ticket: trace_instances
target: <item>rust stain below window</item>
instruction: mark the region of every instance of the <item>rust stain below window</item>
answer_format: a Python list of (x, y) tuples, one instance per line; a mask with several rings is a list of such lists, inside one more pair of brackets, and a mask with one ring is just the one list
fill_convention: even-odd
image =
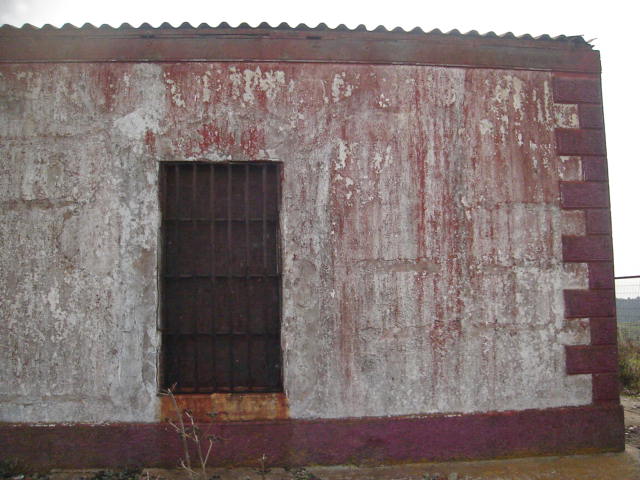
[[(244, 394), (218, 394), (200, 394), (174, 395), (180, 411), (187, 409), (191, 412), (197, 422), (232, 421), (267, 420), (289, 419), (289, 412), (287, 399), (284, 393)], [(160, 416), (162, 420), (175, 418), (175, 412), (169, 397), (163, 396), (160, 400)]]

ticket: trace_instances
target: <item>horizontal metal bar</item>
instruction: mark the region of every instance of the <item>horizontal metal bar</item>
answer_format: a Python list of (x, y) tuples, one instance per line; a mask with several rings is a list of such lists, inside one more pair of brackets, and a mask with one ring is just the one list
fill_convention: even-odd
[(235, 386), (231, 387), (219, 386), (215, 387), (211, 386), (203, 387), (180, 387), (179, 383), (173, 391), (176, 393), (214, 393), (237, 392), (239, 393), (244, 392), (279, 393), (283, 390), (277, 386)]
[(228, 278), (233, 279), (258, 278), (278, 278), (282, 276), (279, 272), (274, 274), (259, 274), (237, 275), (232, 274), (226, 275), (221, 274), (211, 275), (206, 274), (198, 275), (171, 275), (169, 274), (163, 275), (163, 278), (170, 279), (207, 279), (211, 278), (220, 279), (224, 279)]
[(635, 275), (633, 276), (626, 276), (614, 277), (615, 280), (630, 279), (640, 279), (640, 275)]
[(161, 165), (174, 165), (181, 166), (186, 168), (193, 163), (194, 163), (200, 166), (212, 168), (215, 170), (227, 170), (227, 166), (238, 167), (247, 164), (258, 167), (265, 168), (265, 167), (269, 168), (269, 164), (275, 167), (283, 163), (280, 159), (272, 158), (268, 159), (242, 160), (232, 160), (221, 162), (202, 162), (194, 161), (196, 162), (186, 161), (164, 161), (160, 160)]
[(245, 333), (229, 332), (197, 333), (185, 333), (173, 332), (166, 330), (162, 332), (165, 336), (176, 337), (190, 337), (188, 338), (199, 337), (207, 338), (214, 337), (252, 337), (277, 338), (281, 337), (279, 333)]
[[(252, 222), (262, 222), (262, 218), (251, 218), (247, 219), (241, 218), (233, 218), (229, 219), (225, 218), (216, 218), (212, 219), (204, 218), (166, 218), (162, 220), (165, 222), (201, 222), (205, 223), (214, 222), (241, 222), (243, 223), (247, 221)], [(272, 217), (264, 219), (268, 222), (273, 223), (278, 222), (278, 219)]]

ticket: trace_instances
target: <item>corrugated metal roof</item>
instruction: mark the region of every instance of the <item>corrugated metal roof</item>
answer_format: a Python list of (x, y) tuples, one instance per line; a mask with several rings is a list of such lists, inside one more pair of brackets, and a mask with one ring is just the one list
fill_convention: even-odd
[(272, 31), (330, 32), (351, 32), (392, 33), (425, 35), (436, 35), (462, 37), (470, 37), (491, 38), (564, 42), (592, 47), (581, 35), (569, 36), (561, 35), (553, 37), (549, 35), (534, 36), (527, 34), (517, 36), (511, 32), (499, 34), (492, 31), (484, 33), (473, 30), (463, 33), (456, 29), (444, 32), (439, 29), (425, 31), (419, 27), (409, 30), (405, 30), (400, 27), (389, 29), (382, 25), (370, 30), (363, 23), (354, 28), (341, 24), (332, 29), (324, 23), (320, 23), (313, 28), (303, 23), (291, 27), (288, 23), (283, 22), (276, 26), (272, 26), (264, 21), (254, 28), (246, 22), (233, 27), (226, 22), (222, 22), (216, 26), (212, 26), (206, 23), (201, 23), (197, 27), (185, 22), (175, 27), (167, 21), (158, 26), (154, 27), (148, 23), (143, 23), (136, 27), (124, 22), (118, 28), (105, 24), (98, 26), (88, 23), (78, 27), (68, 23), (58, 27), (48, 24), (38, 28), (28, 23), (18, 27), (7, 24), (0, 26), (0, 32), (6, 32), (18, 30), (25, 31), (32, 31), (36, 30), (68, 32), (81, 30), (86, 32), (95, 30), (104, 32), (117, 31), (127, 31), (136, 30), (140, 31), (179, 30), (223, 30), (242, 31), (253, 30), (257, 32)]
[(225, 22), (213, 27), (204, 23), (197, 26), (185, 23), (175, 27), (168, 22), (155, 27), (145, 22), (136, 27), (124, 22), (120, 27), (85, 25), (78, 27), (67, 23), (59, 27), (48, 25), (37, 27), (27, 24), (21, 27), (0, 26), (0, 63), (33, 62), (185, 62), (189, 61), (228, 62), (302, 62), (425, 65), (478, 68), (505, 68), (580, 73), (600, 73), (599, 53), (580, 36), (517, 36), (511, 32), (500, 35), (490, 32), (482, 34), (475, 30), (463, 33), (458, 30), (446, 32), (436, 29), (426, 32), (418, 27), (408, 31), (399, 27), (389, 30), (383, 25), (369, 31), (364, 24), (352, 29), (343, 24), (331, 28), (323, 23), (310, 27), (303, 23), (293, 27), (284, 22), (274, 27), (265, 22), (253, 27), (245, 22), (234, 27)]

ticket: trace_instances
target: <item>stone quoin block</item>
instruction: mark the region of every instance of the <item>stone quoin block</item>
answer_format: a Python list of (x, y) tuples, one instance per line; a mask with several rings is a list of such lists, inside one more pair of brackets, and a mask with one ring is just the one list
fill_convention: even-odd
[(602, 373), (602, 374), (593, 374), (592, 385), (593, 400), (595, 403), (604, 402), (615, 402), (619, 400), (620, 385), (619, 378), (617, 373)]
[(586, 217), (586, 234), (611, 234), (611, 217), (609, 209), (590, 209), (585, 211)]
[(565, 318), (571, 318), (607, 317), (615, 315), (615, 299), (613, 290), (564, 290), (565, 308)]
[(604, 119), (602, 105), (586, 104), (580, 104), (578, 107), (578, 115), (580, 128), (593, 129), (600, 129), (604, 128)]
[(590, 156), (582, 156), (582, 168), (583, 180), (597, 182), (606, 182), (608, 179), (606, 159), (605, 157), (597, 156), (596, 157)]
[(556, 77), (553, 79), (553, 98), (555, 103), (601, 103), (601, 92), (599, 79), (595, 78)]
[(585, 208), (605, 208), (609, 206), (609, 192), (606, 184), (595, 182), (568, 182), (562, 181), (560, 184), (561, 207), (566, 209)]
[(606, 317), (602, 318), (596, 317), (589, 320), (590, 327), (591, 345), (615, 345), (617, 342), (617, 323), (615, 318), (611, 317)]
[(602, 130), (578, 129), (556, 129), (556, 147), (558, 155), (605, 155), (606, 151), (604, 134)]
[(595, 235), (593, 236), (562, 236), (563, 258), (563, 262), (580, 262), (603, 261), (611, 261), (613, 257), (611, 236)]
[[(588, 269), (589, 271), (589, 289), (614, 289), (614, 270), (612, 262), (596, 262), (594, 263), (589, 263)], [(604, 238), (610, 238), (609, 236)]]
[(573, 345), (565, 347), (567, 372), (569, 374), (608, 373), (613, 373), (617, 371), (617, 347), (614, 345)]

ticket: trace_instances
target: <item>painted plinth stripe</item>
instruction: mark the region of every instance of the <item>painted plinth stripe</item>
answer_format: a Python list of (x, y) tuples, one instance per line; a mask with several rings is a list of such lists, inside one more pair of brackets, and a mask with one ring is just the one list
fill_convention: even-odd
[[(302, 421), (289, 420), (211, 423), (213, 433), (225, 439), (214, 447), (213, 464), (221, 466), (257, 465), (263, 453), (272, 465), (331, 464), (382, 464), (386, 462), (413, 462), (435, 460), (471, 459), (591, 452), (618, 451), (623, 449), (623, 413), (620, 405), (605, 404), (596, 406), (502, 412), (466, 415), (439, 415), (416, 417)], [(181, 454), (180, 438), (167, 423), (137, 424), (120, 423), (95, 425), (79, 424), (50, 425), (0, 424), (0, 440), (5, 458), (18, 458), (38, 468), (99, 468), (135, 465), (175, 467)], [(611, 395), (612, 376), (602, 376), (596, 381)]]

